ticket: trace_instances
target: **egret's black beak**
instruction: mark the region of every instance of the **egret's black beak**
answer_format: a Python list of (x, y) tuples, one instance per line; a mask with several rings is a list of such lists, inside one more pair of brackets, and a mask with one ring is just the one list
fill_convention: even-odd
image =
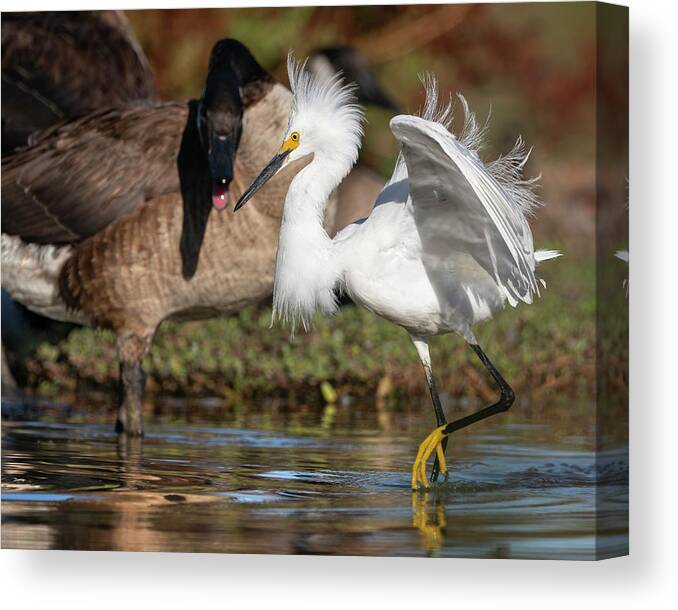
[(228, 203), (228, 189), (233, 179), (234, 173), (233, 161), (235, 154), (234, 138), (215, 133), (212, 133), (209, 143), (208, 156), (209, 167), (212, 180), (212, 202), (214, 207), (219, 210), (224, 210)]
[(278, 172), (283, 165), (291, 150), (286, 150), (275, 155), (271, 161), (264, 168), (259, 175), (245, 191), (240, 198), (234, 208), (234, 212), (238, 210), (243, 206)]

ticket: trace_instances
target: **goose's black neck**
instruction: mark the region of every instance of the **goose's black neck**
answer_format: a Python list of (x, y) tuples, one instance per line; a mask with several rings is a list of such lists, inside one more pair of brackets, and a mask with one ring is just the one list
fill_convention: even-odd
[(241, 43), (232, 39), (225, 39), (216, 43), (211, 54), (204, 91), (201, 100), (189, 102), (189, 114), (178, 157), (178, 167), (182, 194), (184, 214), (180, 247), (182, 258), (182, 274), (188, 280), (196, 273), (200, 251), (211, 209), (222, 211), (229, 206), (229, 187), (234, 177), (235, 159), (241, 136), (243, 114), (247, 107), (262, 99), (274, 85), (274, 80), (257, 62), (247, 48)]
[(257, 101), (265, 94), (273, 83), (272, 77), (258, 63), (247, 47), (235, 39), (223, 39), (216, 43), (212, 50), (209, 63), (207, 80), (203, 96), (203, 104), (211, 110), (241, 112), (243, 108)]

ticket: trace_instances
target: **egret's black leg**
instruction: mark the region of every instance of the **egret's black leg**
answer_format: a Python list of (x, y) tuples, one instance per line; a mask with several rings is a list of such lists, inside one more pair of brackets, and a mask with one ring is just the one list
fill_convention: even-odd
[(495, 403), (477, 412), (454, 421), (447, 424), (443, 431), (445, 435), (449, 434), (491, 416), (509, 410), (515, 399), (515, 395), (512, 389), (482, 350), (478, 344), (470, 344), (497, 384), (499, 385), (501, 393), (499, 400)]
[[(438, 427), (446, 423), (446, 420), (439, 396), (436, 384), (430, 367), (425, 367), (426, 375), (432, 401)], [(436, 482), (438, 478), (440, 469), (439, 461), (437, 455), (436, 455), (431, 473), (430, 480), (432, 482)], [(442, 443), (443, 453), (446, 449), (448, 438), (444, 438)]]

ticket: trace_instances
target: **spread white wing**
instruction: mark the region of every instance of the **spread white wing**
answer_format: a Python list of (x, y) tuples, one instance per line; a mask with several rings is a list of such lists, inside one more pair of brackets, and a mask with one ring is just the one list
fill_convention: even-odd
[[(401, 115), (391, 119), (391, 128), (401, 147), (409, 193), (408, 200), (420, 238), (424, 256), (440, 262), (457, 260), (468, 255), (490, 275), (513, 306), (519, 301), (530, 303), (534, 294), (539, 294), (532, 236), (526, 217), (529, 208), (536, 201), (520, 176), (522, 168), (517, 148), (506, 157), (488, 166), (483, 164), (474, 150), (450, 133), (443, 123), (409, 115)], [(473, 115), (470, 115), (475, 137), (478, 133)], [(403, 172), (400, 161), (396, 172)], [(403, 175), (398, 182), (403, 186)]]

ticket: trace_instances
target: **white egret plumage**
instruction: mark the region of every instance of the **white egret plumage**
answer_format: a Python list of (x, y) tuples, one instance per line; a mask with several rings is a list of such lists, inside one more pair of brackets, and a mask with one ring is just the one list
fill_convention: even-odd
[[(331, 240), (321, 222), (329, 194), (344, 179), (357, 159), (362, 133), (363, 114), (354, 97), (352, 87), (343, 85), (339, 77), (320, 81), (289, 56), (288, 69), (294, 100), (284, 141), (277, 154), (242, 196), (235, 209), (241, 208), (286, 162), (313, 154), (313, 159), (292, 180), (285, 200), (276, 262), (273, 317), (294, 322), (299, 319), (306, 328), (317, 311), (332, 314), (336, 309), (335, 290), (345, 291), (356, 303), (406, 329), (415, 345), (426, 373), (438, 426), (422, 443), (412, 469), (412, 487), (427, 486), (426, 461), (435, 452), (432, 480), (447, 470), (444, 454), (448, 434), (512, 406), (514, 392), (482, 351), (472, 330), (473, 324), (490, 318), (508, 304), (531, 303), (541, 284), (535, 270), (537, 263), (560, 255), (554, 251), (535, 251), (527, 218), (538, 203), (530, 181), (521, 177), (527, 154), (520, 139), (509, 154), (485, 165), (476, 153), (484, 132), (461, 97), (466, 122), (460, 139), (448, 130), (452, 112), (451, 104), (439, 107), (435, 79), (425, 79), (427, 100), (421, 116), (401, 115), (392, 118), (390, 128), (402, 147), (396, 167), (368, 217), (345, 228)], [(434, 381), (427, 338), (455, 331), (469, 343), (500, 388), (501, 397), (494, 405), (447, 424)]]

